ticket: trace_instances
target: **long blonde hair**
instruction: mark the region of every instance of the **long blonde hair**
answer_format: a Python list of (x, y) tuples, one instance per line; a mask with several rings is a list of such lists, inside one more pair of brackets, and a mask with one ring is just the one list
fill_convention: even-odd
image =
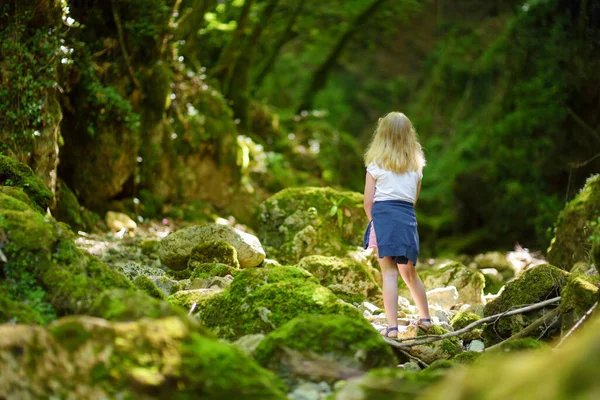
[(412, 171), (420, 172), (426, 164), (425, 157), (416, 132), (410, 121), (403, 113), (397, 112), (391, 112), (379, 119), (378, 124), (364, 157), (365, 161), (365, 167), (375, 162), (380, 168), (400, 174)]

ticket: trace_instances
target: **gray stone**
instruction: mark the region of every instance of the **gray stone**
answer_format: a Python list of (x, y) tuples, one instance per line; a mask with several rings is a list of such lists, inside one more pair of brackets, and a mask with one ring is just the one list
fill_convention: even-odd
[(224, 225), (211, 224), (213, 225), (193, 226), (171, 233), (160, 242), (159, 247), (159, 253), (161, 261), (170, 268), (176, 270), (181, 270), (187, 268), (187, 263), (193, 248), (197, 245), (201, 243), (213, 240), (222, 240), (232, 245), (236, 249), (241, 268), (254, 267), (262, 263), (265, 258), (265, 253), (259, 241), (255, 236)]
[(453, 306), (458, 302), (459, 296), (458, 292), (455, 286), (449, 286), (445, 287), (437, 288), (431, 290), (426, 293), (428, 301), (432, 304), (436, 304), (445, 309), (449, 309)]
[(485, 347), (483, 342), (479, 340), (474, 340), (473, 339), (467, 347), (468, 352), (469, 351), (473, 351), (480, 352), (484, 351)]

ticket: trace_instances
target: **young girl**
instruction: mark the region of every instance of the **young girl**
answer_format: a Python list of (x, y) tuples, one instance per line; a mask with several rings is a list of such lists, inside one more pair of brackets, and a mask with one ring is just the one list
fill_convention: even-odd
[(414, 206), (419, 195), (425, 158), (416, 133), (410, 121), (403, 113), (391, 112), (379, 120), (377, 127), (365, 155), (365, 164), (367, 168), (364, 196), (364, 209), (370, 222), (365, 235), (364, 248), (377, 248), (383, 283), (383, 298), (388, 327), (379, 331), (382, 335), (393, 338), (398, 336), (398, 271), (408, 287), (419, 311), (420, 319), (412, 323), (423, 331), (428, 331), (431, 323), (425, 289), (415, 269), (419, 252), (419, 240)]

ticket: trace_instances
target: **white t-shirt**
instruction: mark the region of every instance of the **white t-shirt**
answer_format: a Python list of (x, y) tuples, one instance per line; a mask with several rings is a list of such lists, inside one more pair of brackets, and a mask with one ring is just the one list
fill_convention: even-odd
[(422, 171), (412, 171), (402, 174), (398, 174), (378, 167), (375, 163), (371, 163), (366, 169), (376, 181), (375, 190), (374, 201), (397, 200), (403, 200), (411, 203), (415, 203), (417, 192), (418, 183), (421, 181), (423, 176)]

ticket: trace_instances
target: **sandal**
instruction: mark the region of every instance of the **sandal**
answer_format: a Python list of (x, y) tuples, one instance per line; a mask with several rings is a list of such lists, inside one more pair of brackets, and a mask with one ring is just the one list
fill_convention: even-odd
[(413, 321), (409, 324), (416, 326), (419, 333), (424, 334), (428, 333), (429, 329), (431, 328), (432, 324), (431, 318), (421, 318), (416, 321)]
[[(383, 328), (379, 330), (379, 333), (383, 336), (389, 338), (397, 338), (398, 336), (398, 326), (395, 327)], [(396, 335), (394, 336), (389, 336), (389, 333), (395, 331), (396, 331)]]

